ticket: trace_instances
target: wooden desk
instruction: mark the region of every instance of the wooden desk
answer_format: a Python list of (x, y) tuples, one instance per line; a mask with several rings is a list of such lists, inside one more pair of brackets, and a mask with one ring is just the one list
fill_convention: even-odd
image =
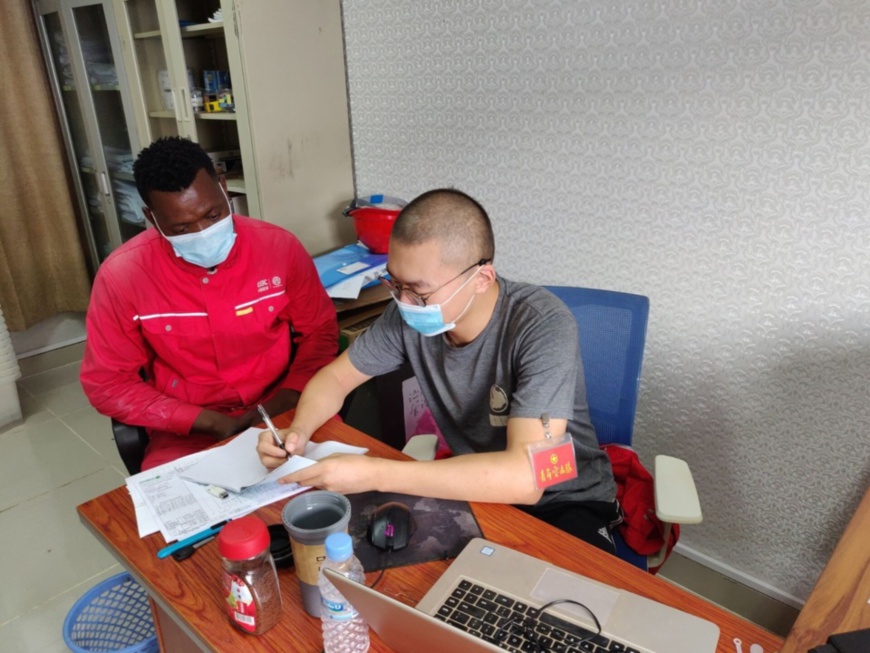
[(798, 617), (783, 646), (780, 653), (804, 653), (811, 648), (824, 643), (831, 634), (870, 628), (870, 544), (867, 539), (870, 534), (870, 489), (868, 489)]
[[(207, 545), (186, 561), (160, 560), (155, 555), (164, 544), (160, 535), (138, 538), (134, 510), (126, 490), (123, 486), (77, 507), (82, 521), (148, 591), (153, 602), (162, 642), (173, 653), (190, 650), (223, 651), (320, 651), (322, 643), (319, 619), (312, 618), (303, 611), (298, 585), (292, 570), (279, 571), (285, 616), (279, 624), (258, 638), (243, 634), (230, 625), (223, 608), (219, 557), (216, 546)], [(471, 504), (485, 537), (613, 586), (624, 588), (715, 622), (722, 628), (717, 653), (735, 653), (734, 637), (742, 639), (744, 653), (752, 642), (761, 644), (767, 653), (777, 651), (782, 639), (698, 597), (631, 566), (510, 506), (493, 504)], [(388, 570), (377, 589), (414, 606), (449, 565), (445, 560)], [(343, 424), (331, 421), (316, 434), (314, 440), (332, 439), (368, 447), (371, 454), (394, 459), (404, 458), (403, 454)], [(281, 523), (282, 501), (256, 511), (268, 523)], [(371, 652), (378, 653), (390, 651), (373, 632)], [(376, 575), (370, 574), (367, 580), (372, 582)]]

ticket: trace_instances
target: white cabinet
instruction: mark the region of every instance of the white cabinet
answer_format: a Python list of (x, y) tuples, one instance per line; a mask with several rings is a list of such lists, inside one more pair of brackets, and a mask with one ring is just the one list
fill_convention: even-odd
[(34, 0), (33, 5), (53, 92), (59, 113), (83, 229), (86, 235), (88, 261), (93, 272), (113, 249), (146, 228), (132, 174), (132, 161), (141, 144), (134, 123), (130, 80), (125, 69), (112, 0)]
[[(132, 71), (130, 91), (138, 140), (146, 144), (163, 135), (180, 134), (200, 142), (207, 151), (240, 151), (241, 167), (229, 170), (227, 180), (231, 192), (247, 196), (247, 213), (290, 229), (313, 255), (354, 241), (352, 224), (339, 213), (354, 194), (340, 0), (115, 0), (119, 18), (118, 29), (127, 67)], [(229, 71), (235, 111), (213, 112), (195, 111), (191, 103), (192, 90), (203, 87), (203, 74), (207, 70)]]

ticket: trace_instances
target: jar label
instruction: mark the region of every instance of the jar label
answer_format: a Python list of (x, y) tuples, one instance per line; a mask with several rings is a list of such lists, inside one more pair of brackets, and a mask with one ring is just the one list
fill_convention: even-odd
[(229, 618), (244, 631), (253, 633), (256, 629), (257, 621), (257, 614), (256, 605), (250, 588), (242, 579), (235, 575), (225, 573), (224, 578), (226, 607)]
[(296, 572), (297, 576), (301, 581), (310, 585), (317, 585), (318, 581), (320, 566), (326, 558), (324, 544), (312, 545), (307, 545), (299, 543), (291, 539), (291, 545)]

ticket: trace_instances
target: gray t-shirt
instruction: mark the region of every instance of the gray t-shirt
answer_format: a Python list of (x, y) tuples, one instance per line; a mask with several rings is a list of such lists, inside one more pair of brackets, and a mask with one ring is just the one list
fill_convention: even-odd
[(437, 424), (454, 455), (476, 452), (492, 452), (505, 450), (508, 417), (541, 418), (543, 414), (568, 420), (568, 430), (573, 437), (578, 474), (577, 478), (547, 488), (538, 505), (555, 501), (613, 501), (616, 489), (608, 457), (599, 448), (589, 414), (575, 319), (562, 301), (541, 287), (510, 281), (498, 276), (499, 295), (491, 321), (474, 341), (462, 347), (453, 347), (443, 336), (425, 337), (405, 325), (395, 305), (390, 304), (381, 317), (350, 346), (348, 353), (354, 367), (368, 376), (378, 376), (393, 371), (407, 360), (418, 380), (423, 394)]

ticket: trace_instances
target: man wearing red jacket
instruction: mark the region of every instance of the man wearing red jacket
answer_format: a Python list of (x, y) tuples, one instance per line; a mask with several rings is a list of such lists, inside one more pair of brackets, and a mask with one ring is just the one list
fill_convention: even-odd
[(294, 407), (308, 379), (337, 354), (338, 334), (335, 310), (320, 282), (312, 259), (293, 234), (275, 225), (232, 214), (224, 182), (202, 148), (186, 138), (160, 138), (140, 153), (133, 168), (146, 219), (154, 226), (116, 249), (101, 266), (95, 281), (87, 317), (87, 340), (80, 378), (85, 393), (97, 411), (129, 424), (147, 427), (150, 439), (142, 469), (150, 468), (204, 448), (258, 423), (256, 405), (261, 402), (271, 415)]

